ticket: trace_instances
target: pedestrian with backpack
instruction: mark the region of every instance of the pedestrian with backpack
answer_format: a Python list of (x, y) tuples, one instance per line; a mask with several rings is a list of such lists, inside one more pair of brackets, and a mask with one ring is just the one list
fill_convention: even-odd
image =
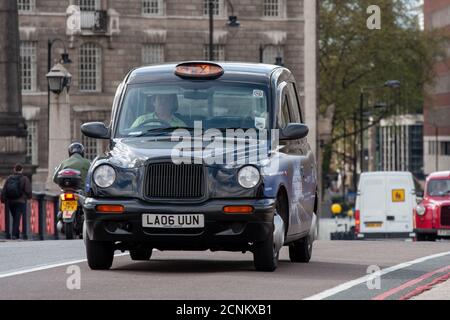
[(13, 222), (12, 233), (12, 239), (15, 240), (20, 238), (20, 223), (22, 216), (25, 216), (27, 205), (27, 200), (32, 198), (31, 182), (27, 177), (23, 175), (23, 168), (21, 164), (15, 164), (13, 175), (9, 176), (5, 182), (1, 195), (1, 202), (6, 203), (11, 213)]

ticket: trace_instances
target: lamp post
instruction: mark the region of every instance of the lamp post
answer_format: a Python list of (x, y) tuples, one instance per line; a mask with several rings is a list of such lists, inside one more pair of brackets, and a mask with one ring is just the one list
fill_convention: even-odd
[[(69, 57), (66, 44), (65, 44), (64, 40), (57, 38), (53, 39), (49, 39), (48, 41), (47, 54), (47, 72), (50, 72), (52, 68), (52, 49), (54, 44), (58, 42), (62, 44), (64, 49), (64, 53), (61, 56), (61, 60), (59, 61), (63, 64), (69, 64), (72, 62)], [(48, 86), (47, 113), (47, 136), (49, 139), (50, 135), (50, 89)]]
[(71, 82), (72, 76), (64, 67), (61, 63), (57, 63), (47, 74), (46, 77), (48, 82), (49, 96), (49, 115), (48, 130), (49, 134), (48, 139), (49, 143), (48, 160), (47, 190), (57, 191), (56, 187), (53, 183), (53, 170), (64, 158), (66, 153), (65, 149), (71, 140), (70, 111), (70, 103), (68, 98), (68, 94)]
[[(208, 3), (209, 25), (209, 60), (212, 61), (214, 60), (214, 5), (214, 0), (209, 0)], [(227, 25), (230, 27), (238, 27), (240, 26), (240, 22), (239, 22), (237, 17), (234, 13), (234, 8), (230, 0), (225, 0), (230, 7), (231, 9), (231, 14), (228, 19)]]
[[(360, 90), (359, 112), (360, 130), (360, 171), (362, 174), (364, 167), (364, 127), (363, 129), (364, 123), (364, 95), (366, 90), (372, 90), (385, 87), (385, 88), (389, 88), (394, 89), (400, 88), (401, 83), (397, 80), (387, 80), (382, 86), (366, 87), (361, 87)], [(395, 168), (397, 169), (397, 141), (395, 136)], [(395, 129), (395, 135), (397, 134), (396, 131), (396, 126)]]

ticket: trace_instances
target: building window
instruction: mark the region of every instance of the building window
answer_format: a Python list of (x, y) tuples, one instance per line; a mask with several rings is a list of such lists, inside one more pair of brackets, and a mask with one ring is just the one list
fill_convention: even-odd
[(85, 91), (90, 92), (101, 91), (102, 74), (101, 73), (101, 48), (93, 43), (88, 43), (80, 46), (79, 65), (79, 91)]
[(142, 3), (142, 14), (145, 15), (162, 15), (163, 13), (163, 1), (161, 0), (143, 0)]
[[(225, 61), (225, 46), (223, 45), (215, 44), (213, 47), (213, 61)], [(205, 60), (209, 60), (209, 45), (204, 45), (204, 54), (203, 52), (204, 58)]]
[(90, 12), (94, 11), (99, 10), (101, 9), (101, 5), (100, 0), (79, 0), (78, 4), (79, 6), (81, 11), (86, 11)]
[(448, 18), (450, 15), (450, 6), (446, 6), (446, 7), (436, 11), (431, 14), (431, 27), (435, 29), (444, 27), (450, 25), (450, 22)]
[(164, 62), (164, 45), (162, 44), (144, 44), (142, 48), (142, 62), (144, 65), (155, 64)]
[(214, 17), (215, 16), (221, 16), (222, 14), (222, 0), (204, 0), (204, 15), (209, 15), (209, 10), (210, 2), (212, 2), (212, 7)]
[(440, 155), (450, 156), (450, 142), (448, 141), (444, 141), (440, 142)]
[(17, 3), (19, 12), (33, 12), (35, 9), (35, 0), (18, 0)]
[(37, 55), (37, 46), (36, 42), (32, 41), (21, 41), (20, 46), (20, 51), (21, 73), (21, 79), (22, 91), (29, 92), (36, 91), (36, 73), (37, 65), (36, 67)]
[(277, 17), (281, 16), (280, 3), (281, 0), (264, 0), (263, 9), (263, 16), (266, 17)]
[(31, 164), (34, 165), (38, 165), (38, 121), (36, 120), (31, 120), (26, 122), (27, 124), (27, 136), (26, 140), (27, 152), (27, 157), (31, 160)]
[(443, 144), (439, 142), (435, 141), (429, 141), (428, 144), (428, 154), (431, 155), (443, 154), (443, 149), (442, 151)]
[(283, 60), (283, 49), (281, 46), (273, 45), (269, 45), (264, 48), (263, 53), (263, 63), (271, 64), (275, 64), (278, 62), (277, 59), (278, 58), (282, 60)]
[(97, 156), (103, 152), (102, 147), (100, 140), (86, 137), (87, 136), (82, 135), (81, 138), (81, 142), (83, 145), (85, 149), (85, 158), (91, 161), (95, 159)]

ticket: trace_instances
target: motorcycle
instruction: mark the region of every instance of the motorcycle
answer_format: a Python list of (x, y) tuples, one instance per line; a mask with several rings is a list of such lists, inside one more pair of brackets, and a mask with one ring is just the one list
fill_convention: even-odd
[(85, 198), (82, 193), (81, 186), (81, 174), (79, 171), (72, 169), (65, 169), (58, 172), (57, 179), (57, 183), (62, 190), (59, 199), (59, 208), (57, 228), (58, 232), (64, 234), (67, 240), (73, 239), (76, 237), (82, 238), (83, 232), (84, 215), (82, 207)]

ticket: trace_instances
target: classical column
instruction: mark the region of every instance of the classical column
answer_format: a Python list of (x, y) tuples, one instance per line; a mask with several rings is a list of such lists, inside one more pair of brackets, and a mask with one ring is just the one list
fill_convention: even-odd
[(304, 32), (304, 76), (305, 98), (305, 111), (306, 121), (310, 129), (308, 137), (308, 141), (315, 153), (318, 159), (319, 150), (317, 144), (317, 123), (318, 115), (317, 111), (318, 95), (318, 81), (317, 58), (318, 51), (317, 40), (318, 14), (318, 5), (317, 1), (305, 0), (303, 1), (304, 9), (304, 30), (301, 31)]
[[(13, 165), (19, 162), (24, 164), (26, 159), (26, 136), (27, 134), (25, 121), (22, 115), (20, 79), (20, 62), (18, 16), (17, 0), (2, 0), (0, 3), (0, 102), (0, 180), (11, 173)], [(25, 166), (26, 174), (31, 174), (31, 166)]]

